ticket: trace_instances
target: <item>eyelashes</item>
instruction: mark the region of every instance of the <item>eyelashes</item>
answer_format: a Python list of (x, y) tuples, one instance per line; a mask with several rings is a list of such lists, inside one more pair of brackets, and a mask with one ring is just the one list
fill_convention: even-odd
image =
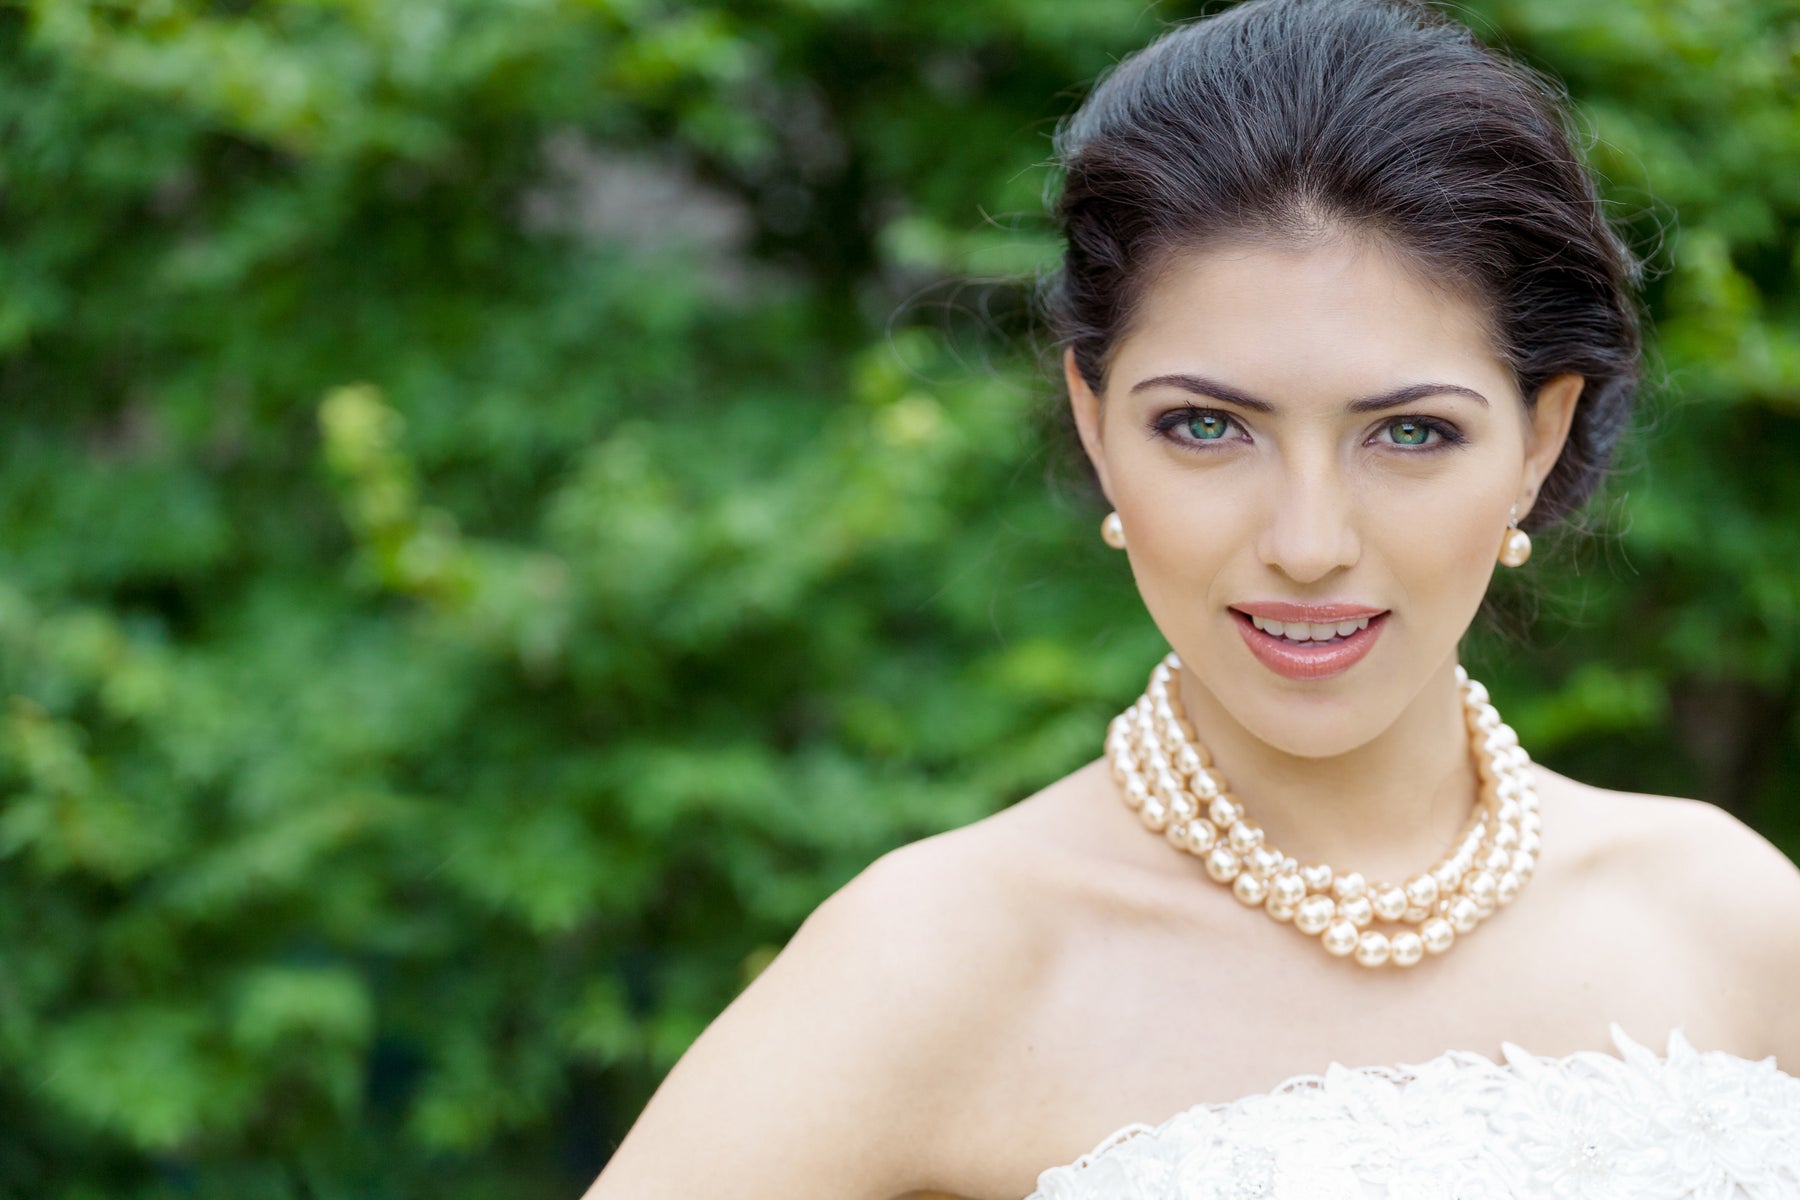
[[(1214, 421), (1226, 429), (1235, 428), (1242, 431), (1243, 427), (1236, 417), (1220, 410), (1183, 406), (1157, 415), (1150, 423), (1150, 434), (1181, 447), (1204, 452), (1213, 447), (1237, 443), (1241, 438), (1221, 435), (1213, 438), (1181, 436), (1182, 429), (1200, 421)], [(1423, 415), (1400, 415), (1386, 419), (1381, 428), (1381, 433), (1400, 429), (1405, 436), (1420, 436), (1421, 440), (1414, 442), (1388, 440), (1385, 444), (1408, 453), (1430, 453), (1466, 444), (1467, 438), (1458, 427), (1440, 418)]]

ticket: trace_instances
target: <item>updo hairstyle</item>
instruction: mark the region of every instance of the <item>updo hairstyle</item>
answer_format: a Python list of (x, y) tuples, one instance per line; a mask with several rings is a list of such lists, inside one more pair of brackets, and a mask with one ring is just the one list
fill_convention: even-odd
[(1586, 378), (1566, 446), (1522, 526), (1536, 531), (1573, 513), (1594, 491), (1629, 420), (1641, 370), (1637, 292), (1644, 266), (1608, 225), (1594, 179), (1578, 154), (1565, 99), (1554, 82), (1477, 42), (1468, 28), (1416, 0), (1249, 0), (1221, 13), (1178, 25), (1112, 68), (1055, 136), (1061, 188), (1051, 207), (1066, 243), (1062, 265), (1047, 278), (1039, 299), (1058, 348), (1069, 347), (1084, 381), (1104, 397), (1109, 361), (1158, 269), (1177, 254), (1233, 241), (1298, 247), (1338, 232), (1377, 236), (1431, 285), (1475, 304), (1528, 406), (1551, 376), (1570, 371)]

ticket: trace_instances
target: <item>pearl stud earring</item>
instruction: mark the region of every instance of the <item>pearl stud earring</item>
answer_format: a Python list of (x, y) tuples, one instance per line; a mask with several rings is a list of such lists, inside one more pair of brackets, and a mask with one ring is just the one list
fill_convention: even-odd
[(1515, 504), (1509, 513), (1509, 523), (1508, 530), (1503, 539), (1497, 560), (1502, 564), (1511, 567), (1521, 567), (1530, 557), (1532, 546), (1530, 536), (1518, 527), (1517, 507)]
[(1101, 524), (1101, 535), (1103, 540), (1107, 545), (1116, 549), (1124, 549), (1126, 542), (1122, 521), (1118, 513), (1114, 511), (1109, 513), (1103, 520)]

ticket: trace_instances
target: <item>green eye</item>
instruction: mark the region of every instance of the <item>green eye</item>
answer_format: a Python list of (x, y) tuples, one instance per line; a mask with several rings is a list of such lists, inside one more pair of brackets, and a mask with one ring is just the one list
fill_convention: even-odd
[(1396, 444), (1407, 445), (1420, 445), (1425, 443), (1432, 431), (1430, 427), (1420, 422), (1411, 420), (1399, 420), (1389, 427), (1393, 434), (1393, 440)]
[(1186, 420), (1187, 431), (1195, 438), (1201, 440), (1215, 440), (1223, 436), (1229, 426), (1229, 419), (1218, 413), (1198, 413)]

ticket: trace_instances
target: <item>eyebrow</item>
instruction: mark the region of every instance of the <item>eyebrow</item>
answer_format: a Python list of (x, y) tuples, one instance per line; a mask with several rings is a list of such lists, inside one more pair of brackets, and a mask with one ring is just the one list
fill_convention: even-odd
[[(1229, 385), (1192, 374), (1165, 374), (1141, 380), (1129, 390), (1133, 394), (1152, 387), (1171, 386), (1198, 395), (1232, 403), (1253, 411), (1268, 413), (1276, 412), (1276, 405), (1249, 395)], [(1353, 413), (1364, 413), (1398, 407), (1435, 395), (1460, 395), (1474, 399), (1486, 407), (1489, 403), (1486, 397), (1470, 388), (1450, 383), (1423, 382), (1407, 385), (1391, 391), (1350, 401), (1346, 408)]]

